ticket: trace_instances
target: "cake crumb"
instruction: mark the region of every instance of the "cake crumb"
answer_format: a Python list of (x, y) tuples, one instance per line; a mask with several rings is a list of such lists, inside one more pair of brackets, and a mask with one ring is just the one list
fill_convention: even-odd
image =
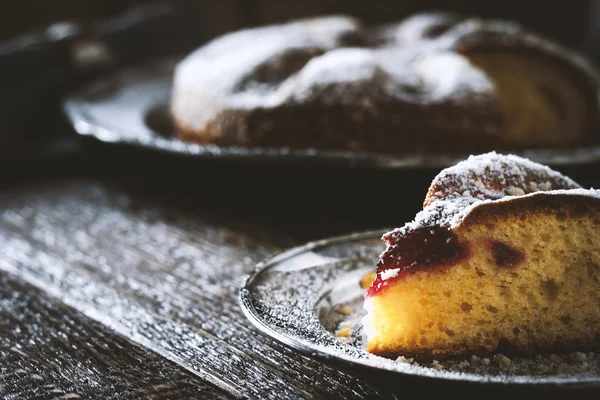
[(346, 305), (340, 307), (336, 310), (340, 313), (344, 315), (350, 315), (354, 313), (354, 311), (350, 306)]
[(480, 365), (482, 360), (481, 359), (481, 358), (476, 355), (472, 355), (470, 358), (470, 361), (471, 365)]
[(549, 359), (553, 362), (560, 362), (561, 360), (561, 359), (558, 355), (554, 354), (550, 354)]
[(406, 363), (408, 364), (412, 364), (414, 362), (414, 358), (407, 358), (403, 356), (401, 356), (396, 359), (396, 362)]
[(501, 354), (496, 354), (494, 357), (495, 362), (500, 366), (505, 368), (510, 366), (512, 362), (509, 358)]
[(524, 190), (520, 188), (511, 186), (506, 188), (506, 192), (508, 195), (515, 196), (521, 196), (526, 194)]
[(480, 360), (482, 365), (490, 365), (490, 359), (488, 358), (483, 358)]
[(433, 360), (432, 363), (431, 367), (439, 371), (443, 370), (443, 366), (437, 360)]
[(347, 328), (344, 328), (338, 329), (335, 333), (338, 338), (345, 337), (347, 337), (351, 335), (351, 329), (346, 327)]
[(352, 328), (354, 324), (350, 321), (342, 321), (339, 325), (340, 328), (344, 329), (348, 328), (348, 329)]
[(552, 368), (549, 366), (544, 364), (540, 364), (535, 366), (535, 372), (538, 374), (546, 374), (550, 372), (551, 372)]
[(353, 322), (347, 321), (343, 321), (339, 323), (338, 328), (335, 332), (335, 335), (339, 338), (344, 338), (348, 337), (352, 335), (352, 330), (354, 326)]
[(574, 352), (569, 355), (571, 361), (582, 362), (586, 361), (586, 354), (581, 352)]

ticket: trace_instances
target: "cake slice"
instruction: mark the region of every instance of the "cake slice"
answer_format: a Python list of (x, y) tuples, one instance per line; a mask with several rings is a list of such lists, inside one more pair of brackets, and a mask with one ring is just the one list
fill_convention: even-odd
[(411, 223), (387, 233), (382, 237), (387, 247), (380, 257), (375, 277), (365, 296), (366, 317), (363, 321), (368, 340), (367, 351), (381, 356), (394, 357), (399, 355), (438, 358), (476, 354), (481, 355), (499, 351), (508, 354), (524, 354), (594, 348), (600, 340), (600, 191), (582, 189), (577, 183), (547, 167), (519, 157), (488, 153), (471, 158), (441, 172), (432, 182), (422, 210)]

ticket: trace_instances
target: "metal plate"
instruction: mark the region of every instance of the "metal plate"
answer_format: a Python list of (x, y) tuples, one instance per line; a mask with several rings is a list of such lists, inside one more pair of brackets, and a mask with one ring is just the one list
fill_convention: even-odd
[[(158, 63), (124, 71), (114, 76), (81, 88), (66, 99), (63, 106), (66, 114), (79, 134), (91, 136), (105, 142), (118, 143), (174, 153), (179, 155), (205, 158), (270, 162), (275, 163), (289, 162), (314, 166), (377, 168), (396, 169), (420, 167), (444, 168), (466, 158), (470, 154), (422, 155), (415, 154), (393, 155), (311, 149), (221, 147), (214, 145), (201, 145), (182, 141), (176, 138), (169, 113), (169, 108), (172, 73), (177, 60), (165, 60)], [(589, 146), (584, 148), (565, 150), (530, 150), (511, 153), (529, 158), (534, 161), (553, 166), (582, 164), (600, 161), (600, 146)]]
[[(311, 355), (350, 366), (448, 381), (473, 382), (504, 385), (582, 387), (600, 386), (600, 355), (588, 353), (584, 362), (569, 354), (550, 354), (531, 357), (510, 357), (510, 366), (502, 365), (501, 358), (451, 360), (439, 363), (423, 362), (419, 365), (403, 360), (391, 360), (370, 354), (365, 351), (361, 324), (363, 293), (359, 280), (373, 269), (380, 253), (384, 248), (381, 236), (385, 231), (370, 231), (313, 242), (287, 251), (260, 265), (256, 272), (247, 279), (240, 292), (240, 301), (245, 314), (256, 327), (277, 340)], [(339, 337), (340, 329), (351, 329), (347, 336)]]

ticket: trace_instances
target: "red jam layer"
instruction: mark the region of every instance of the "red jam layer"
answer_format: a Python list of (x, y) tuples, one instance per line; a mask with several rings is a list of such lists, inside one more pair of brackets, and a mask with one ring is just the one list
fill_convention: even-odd
[[(467, 258), (470, 252), (468, 244), (460, 241), (456, 234), (446, 228), (438, 227), (431, 228), (420, 228), (404, 235), (391, 234), (384, 236), (384, 241), (388, 246), (386, 250), (381, 256), (377, 266), (377, 275), (371, 286), (367, 291), (366, 296), (370, 297), (376, 295), (386, 289), (390, 284), (406, 275), (425, 268), (444, 267), (457, 264)], [(385, 280), (381, 278), (381, 273), (392, 269), (400, 269), (396, 275)]]

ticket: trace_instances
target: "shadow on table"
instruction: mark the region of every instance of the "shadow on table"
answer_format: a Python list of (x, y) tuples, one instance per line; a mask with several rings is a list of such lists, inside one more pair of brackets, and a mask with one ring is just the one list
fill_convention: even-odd
[[(23, 184), (27, 182), (70, 177), (81, 177), (103, 181), (141, 198), (193, 212), (207, 213), (219, 218), (258, 225), (276, 230), (291, 236), (300, 242), (356, 231), (400, 226), (411, 220), (420, 209), (431, 181), (440, 170), (432, 168), (423, 169), (413, 168), (390, 170), (299, 166), (292, 164), (276, 164), (265, 161), (250, 162), (212, 159), (208, 160), (100, 143), (90, 139), (83, 142), (83, 151), (73, 152), (67, 157), (4, 162), (0, 178), (4, 184)], [(585, 187), (600, 187), (600, 177), (597, 173), (598, 164), (555, 168), (573, 178)]]

